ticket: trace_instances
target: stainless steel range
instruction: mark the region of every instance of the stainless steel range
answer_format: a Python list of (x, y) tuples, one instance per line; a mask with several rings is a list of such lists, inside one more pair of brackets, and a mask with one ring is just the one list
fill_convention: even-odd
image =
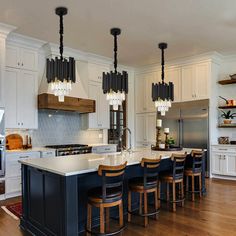
[(92, 147), (87, 145), (79, 144), (70, 144), (66, 145), (50, 145), (45, 147), (47, 148), (51, 148), (56, 150), (56, 156), (61, 156), (74, 155), (90, 153), (92, 152)]

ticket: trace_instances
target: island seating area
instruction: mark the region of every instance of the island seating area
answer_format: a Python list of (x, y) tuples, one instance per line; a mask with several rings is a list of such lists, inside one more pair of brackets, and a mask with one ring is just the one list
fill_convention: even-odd
[[(22, 167), (23, 207), (23, 213), (20, 224), (21, 228), (36, 235), (57, 235), (66, 236), (77, 235), (86, 232), (88, 195), (89, 190), (98, 187), (102, 185), (102, 180), (99, 176), (97, 170), (100, 165), (111, 166), (117, 166), (127, 162), (127, 166), (124, 173), (123, 190), (123, 202), (124, 222), (127, 222), (129, 180), (135, 177), (139, 177), (143, 176), (143, 168), (140, 164), (143, 158), (156, 159), (161, 158), (160, 164), (158, 170), (160, 176), (173, 170), (173, 161), (171, 158), (174, 153), (170, 152), (159, 152), (146, 149), (135, 151), (132, 153), (107, 155), (95, 154), (86, 154), (78, 156), (73, 156), (50, 158), (21, 160)], [(99, 226), (101, 222), (98, 210), (94, 210), (91, 220), (93, 226)], [(132, 194), (132, 210), (139, 209), (140, 205), (140, 199), (138, 194)], [(187, 154), (186, 163), (191, 160), (191, 149), (184, 149), (181, 151), (177, 151), (176, 155), (183, 155)], [(204, 158), (203, 156), (202, 177), (202, 188), (201, 190), (202, 194), (206, 194), (204, 171)], [(164, 200), (166, 191), (166, 185), (162, 182), (160, 192), (160, 198)], [(114, 208), (110, 211), (110, 218), (119, 218), (118, 209)], [(172, 207), (170, 207), (170, 214), (178, 214), (178, 208), (176, 213), (172, 213)], [(147, 222), (143, 224), (148, 227)], [(177, 192), (181, 190), (177, 188)], [(103, 233), (105, 228), (102, 228)]]

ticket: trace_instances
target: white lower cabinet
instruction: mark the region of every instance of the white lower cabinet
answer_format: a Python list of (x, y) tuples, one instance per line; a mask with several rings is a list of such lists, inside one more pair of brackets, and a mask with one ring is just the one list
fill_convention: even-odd
[(156, 113), (147, 113), (143, 114), (136, 114), (136, 145), (139, 146), (148, 146), (155, 143), (156, 131)]
[(225, 176), (229, 176), (236, 177), (236, 147), (235, 149), (231, 148), (227, 148), (213, 147), (212, 149), (211, 158), (212, 174)]
[(21, 165), (18, 161), (21, 159), (32, 158), (40, 158), (40, 152), (22, 152), (18, 153), (6, 153), (6, 164), (5, 183), (5, 197), (8, 198), (17, 196), (21, 195)]

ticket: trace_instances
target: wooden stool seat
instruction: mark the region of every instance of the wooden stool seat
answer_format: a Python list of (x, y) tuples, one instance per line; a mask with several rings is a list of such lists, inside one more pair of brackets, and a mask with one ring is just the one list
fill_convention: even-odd
[[(191, 155), (192, 159), (191, 168), (188, 167), (185, 171), (184, 173), (186, 178), (186, 192), (190, 192), (192, 196), (192, 201), (195, 201), (195, 193), (198, 193), (201, 199), (202, 193), (202, 164), (204, 152), (203, 151), (193, 150), (192, 149)], [(198, 191), (197, 189), (196, 191), (195, 177), (198, 177), (199, 185)], [(191, 192), (189, 189), (189, 177), (191, 177)]]
[[(126, 161), (123, 165), (115, 166), (108, 166), (100, 165), (98, 171), (98, 175), (102, 177), (102, 186), (90, 189), (88, 192), (87, 218), (87, 226), (86, 228), (87, 234), (96, 235), (114, 235), (120, 233), (124, 230), (123, 209), (123, 203), (122, 199), (123, 195), (123, 186), (124, 174), (127, 163)], [(109, 209), (115, 206), (119, 206), (119, 229), (110, 233), (110, 228), (109, 224), (110, 214)], [(100, 214), (100, 232), (98, 233), (92, 231), (92, 207), (96, 207), (99, 208)], [(105, 228), (105, 220), (106, 222), (106, 231)], [(105, 219), (106, 216), (106, 221)]]
[[(131, 215), (136, 213), (131, 209), (132, 204), (132, 200), (131, 193), (134, 192), (139, 193), (139, 211), (138, 215), (144, 217), (144, 226), (146, 227), (148, 223), (148, 217), (151, 216), (155, 215), (156, 219), (157, 219), (159, 211), (160, 206), (159, 201), (160, 190), (159, 185), (158, 174), (158, 170), (160, 163), (161, 159), (160, 158), (156, 159), (151, 159), (143, 158), (141, 162), (141, 166), (143, 170), (143, 176), (130, 179), (129, 182), (128, 203), (128, 222), (131, 222)], [(148, 201), (147, 194), (149, 193), (154, 193), (154, 195), (155, 201), (154, 199), (155, 210), (152, 212), (148, 212)], [(143, 210), (143, 195), (144, 197), (144, 212), (142, 212)]]
[[(172, 154), (171, 158), (173, 165), (172, 164), (173, 169), (172, 172), (162, 172), (160, 175), (160, 181), (166, 183), (167, 185), (167, 191), (166, 195), (167, 197), (167, 201), (169, 201), (172, 203), (172, 208), (175, 213), (176, 209), (176, 203), (182, 202), (181, 203), (181, 205), (184, 206), (184, 183), (183, 185), (184, 177), (184, 168), (185, 160), (187, 155), (186, 153), (184, 154)], [(172, 184), (172, 195), (173, 197), (171, 201), (170, 201), (169, 194), (169, 185)], [(176, 193), (176, 184), (179, 184), (179, 194), (180, 196), (177, 200)]]

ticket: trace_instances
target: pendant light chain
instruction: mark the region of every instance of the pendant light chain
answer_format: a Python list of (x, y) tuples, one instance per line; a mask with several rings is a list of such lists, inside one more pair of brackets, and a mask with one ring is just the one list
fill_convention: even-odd
[(164, 63), (165, 65), (164, 56), (164, 48), (162, 48), (161, 51), (161, 58), (162, 72), (161, 76), (162, 82), (163, 84), (164, 82)]
[(118, 48), (117, 43), (117, 34), (115, 34), (114, 37), (114, 67), (116, 75), (117, 73), (117, 62), (118, 64), (117, 59), (117, 52)]
[(63, 59), (63, 46), (64, 48), (63, 41), (63, 36), (64, 32), (63, 21), (63, 14), (60, 14), (60, 28), (59, 32), (60, 36), (60, 48), (59, 46), (60, 53), (60, 57), (62, 61)]

